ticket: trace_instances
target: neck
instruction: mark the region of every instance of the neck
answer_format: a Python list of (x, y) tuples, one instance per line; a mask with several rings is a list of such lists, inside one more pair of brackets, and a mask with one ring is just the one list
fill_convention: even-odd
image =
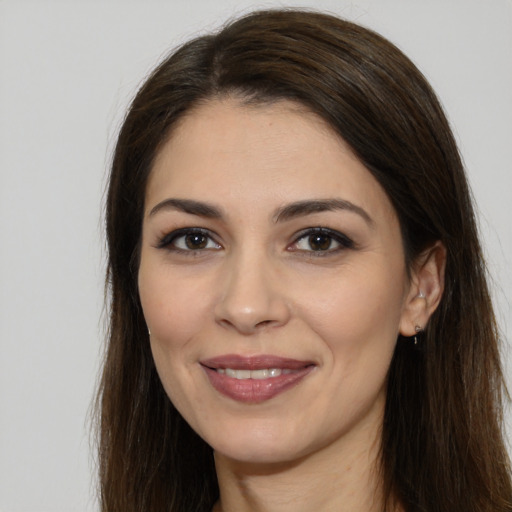
[(379, 464), (380, 440), (375, 432), (363, 431), (357, 439), (347, 439), (339, 440), (321, 450), (293, 462), (266, 464), (235, 461), (217, 453), (215, 457), (220, 493), (220, 499), (213, 512), (308, 512), (315, 510), (330, 512), (380, 512), (384, 509)]

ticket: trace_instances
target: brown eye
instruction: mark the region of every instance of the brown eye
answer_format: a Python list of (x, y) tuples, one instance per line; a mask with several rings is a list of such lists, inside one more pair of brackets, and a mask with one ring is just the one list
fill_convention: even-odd
[(320, 233), (316, 233), (309, 236), (308, 241), (310, 248), (314, 251), (326, 251), (330, 249), (333, 241), (332, 238), (328, 235)]
[(193, 233), (185, 236), (184, 238), (185, 244), (188, 249), (193, 250), (203, 249), (207, 247), (208, 243), (208, 237), (200, 233)]
[(159, 248), (166, 249), (172, 251), (191, 252), (216, 249), (214, 250), (222, 249), (221, 245), (216, 242), (208, 230), (197, 228), (183, 228), (170, 233), (163, 238), (158, 245)]
[(298, 251), (302, 253), (307, 253), (314, 254), (318, 256), (325, 256), (336, 253), (345, 249), (352, 249), (356, 246), (353, 241), (341, 232), (327, 228), (321, 227), (316, 228), (309, 228), (301, 232), (296, 240), (287, 250), (293, 251)]

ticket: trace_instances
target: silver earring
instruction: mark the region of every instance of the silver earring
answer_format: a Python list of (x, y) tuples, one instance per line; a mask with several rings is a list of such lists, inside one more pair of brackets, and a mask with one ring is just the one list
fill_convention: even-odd
[(421, 289), (417, 297), (418, 298), (426, 298), (426, 297), (423, 291)]
[(148, 334), (151, 335), (151, 332), (148, 326)]
[(421, 326), (417, 325), (415, 327), (415, 331), (416, 333), (413, 338), (413, 342), (416, 347), (419, 343), (418, 338), (419, 333), (423, 332)]

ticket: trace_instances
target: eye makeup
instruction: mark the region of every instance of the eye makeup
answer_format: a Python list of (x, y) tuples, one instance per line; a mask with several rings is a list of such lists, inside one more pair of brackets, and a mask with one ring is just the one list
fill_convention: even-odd
[(339, 231), (323, 227), (316, 227), (314, 228), (306, 228), (297, 234), (294, 242), (286, 249), (291, 252), (306, 252), (312, 255), (322, 257), (347, 249), (355, 249), (355, 243), (348, 237)]
[(172, 231), (161, 238), (155, 246), (159, 249), (164, 249), (176, 252), (186, 253), (189, 252), (195, 252), (212, 249), (217, 250), (223, 247), (217, 242), (216, 242), (212, 232), (204, 228), (194, 227), (186, 227)]
[[(324, 257), (336, 254), (344, 250), (357, 248), (355, 242), (343, 233), (333, 229), (319, 226), (306, 228), (293, 235), (293, 242), (285, 247), (287, 252), (300, 253), (315, 257)], [(183, 254), (196, 254), (204, 251), (219, 250), (224, 247), (216, 241), (217, 236), (209, 230), (201, 227), (184, 227), (172, 231), (161, 237), (156, 244), (156, 248)]]

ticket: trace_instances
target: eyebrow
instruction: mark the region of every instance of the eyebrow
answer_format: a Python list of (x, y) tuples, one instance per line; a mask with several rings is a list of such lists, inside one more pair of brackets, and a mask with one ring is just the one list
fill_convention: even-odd
[(274, 216), (274, 222), (278, 222), (287, 221), (300, 216), (310, 215), (310, 214), (328, 211), (342, 210), (351, 212), (356, 214), (363, 218), (369, 226), (373, 226), (373, 221), (369, 214), (361, 207), (349, 201), (341, 199), (336, 198), (332, 199), (306, 200), (292, 203), (284, 206), (279, 209)]
[[(356, 214), (363, 218), (369, 226), (373, 226), (373, 221), (369, 214), (361, 207), (349, 201), (337, 198), (331, 199), (321, 199), (297, 201), (278, 208), (273, 217), (273, 221), (276, 223), (288, 221), (295, 218), (321, 212), (339, 210), (348, 211)], [(150, 217), (161, 211), (165, 211), (172, 210), (207, 218), (219, 219), (223, 217), (222, 212), (219, 208), (209, 203), (194, 200), (170, 198), (159, 203), (151, 209), (148, 215)]]
[(208, 218), (221, 218), (222, 214), (220, 210), (211, 204), (187, 199), (179, 199), (169, 198), (159, 203), (151, 209), (148, 216), (150, 217), (161, 211), (168, 210), (173, 210)]

